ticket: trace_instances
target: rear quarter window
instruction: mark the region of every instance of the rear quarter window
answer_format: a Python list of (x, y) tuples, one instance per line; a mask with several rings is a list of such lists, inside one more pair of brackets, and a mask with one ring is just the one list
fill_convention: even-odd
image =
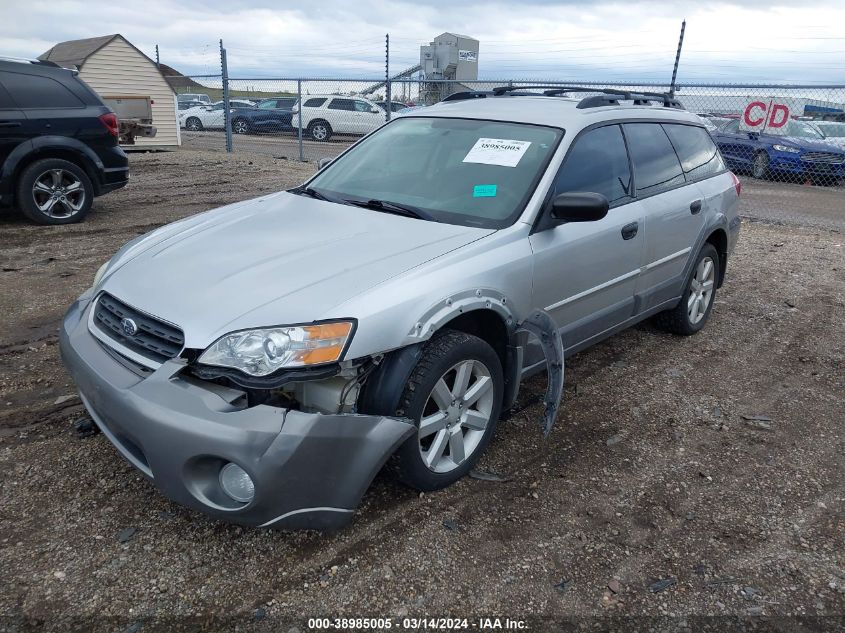
[(26, 109), (84, 108), (84, 103), (64, 85), (58, 81), (49, 77), (12, 72), (4, 74), (3, 82), (18, 107)]
[(708, 177), (724, 171), (726, 167), (718, 150), (710, 135), (705, 129), (694, 126), (674, 124), (664, 124), (663, 127), (671, 142), (681, 162), (682, 169), (690, 181)]
[(636, 191), (638, 196), (649, 196), (685, 183), (685, 177), (675, 150), (662, 126), (658, 123), (625, 123), (624, 129), (633, 166)]

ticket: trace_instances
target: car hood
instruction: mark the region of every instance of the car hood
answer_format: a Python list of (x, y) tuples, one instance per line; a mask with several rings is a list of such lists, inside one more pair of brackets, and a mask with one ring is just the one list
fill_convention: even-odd
[(221, 208), (168, 225), (124, 246), (113, 259), (99, 287), (133, 307), (182, 327), (188, 347), (203, 348), (227, 332), (252, 327), (304, 323), (330, 317), (357, 317), (353, 315), (329, 314), (332, 308), (399, 274), (494, 232), (490, 230), (418, 220), (282, 192)]

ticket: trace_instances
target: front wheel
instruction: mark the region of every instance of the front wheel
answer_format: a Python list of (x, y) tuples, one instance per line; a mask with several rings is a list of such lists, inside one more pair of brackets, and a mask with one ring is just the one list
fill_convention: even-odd
[(717, 282), (720, 272), (720, 259), (716, 249), (711, 243), (705, 243), (699, 252), (697, 259), (688, 280), (680, 303), (673, 309), (662, 312), (655, 316), (655, 323), (663, 329), (675, 334), (688, 336), (696, 333), (702, 329), (709, 318), (715, 299)]
[(446, 330), (435, 335), (428, 343), (403, 392), (397, 414), (413, 419), (417, 426), (417, 434), (408, 439), (393, 457), (400, 479), (409, 486), (425, 491), (440, 489), (453, 483), (465, 475), (485, 450), (493, 434), (500, 414), (503, 392), (503, 375), (499, 357), (489, 344), (479, 338), (462, 332)]

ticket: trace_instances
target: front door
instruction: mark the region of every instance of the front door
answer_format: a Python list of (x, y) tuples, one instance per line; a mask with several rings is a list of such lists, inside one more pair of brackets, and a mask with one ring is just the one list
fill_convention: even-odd
[(624, 140), (619, 124), (589, 129), (574, 141), (553, 185), (553, 195), (576, 191), (598, 192), (608, 198), (610, 208), (606, 218), (591, 222), (569, 222), (535, 232), (530, 239), (534, 255), (534, 305), (544, 308), (553, 318), (561, 331), (564, 347), (568, 349), (588, 344), (590, 340), (634, 315), (634, 293), (642, 262), (645, 227), (643, 205), (633, 198), (631, 173)]

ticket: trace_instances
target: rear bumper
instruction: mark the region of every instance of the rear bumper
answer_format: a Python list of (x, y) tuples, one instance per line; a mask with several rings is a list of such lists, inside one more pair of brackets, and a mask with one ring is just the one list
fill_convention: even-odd
[[(260, 405), (249, 408), (194, 379), (180, 376), (184, 363), (175, 358), (143, 378), (117, 360), (88, 332), (87, 315), (90, 299), (84, 296), (69, 309), (60, 332), (61, 355), (92, 418), (121, 454), (170, 499), (224, 521), (259, 527), (331, 529), (347, 524), (372, 479), (395, 449), (415, 431), (411, 421), (388, 417), (344, 414), (324, 415)], [(249, 474), (255, 485), (255, 498), (245, 505), (227, 497), (218, 484), (219, 470), (228, 462), (235, 462)]]
[(98, 175), (98, 179), (96, 195), (101, 195), (123, 187), (129, 182), (130, 174), (128, 157), (121, 147), (113, 146), (101, 156), (103, 166)]

